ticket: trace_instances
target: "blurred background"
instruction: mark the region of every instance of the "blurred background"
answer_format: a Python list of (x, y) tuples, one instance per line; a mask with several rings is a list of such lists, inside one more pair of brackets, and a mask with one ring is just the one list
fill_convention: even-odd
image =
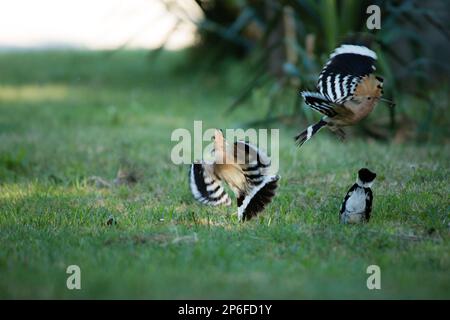
[[(207, 79), (210, 73), (221, 72), (234, 89), (226, 105), (216, 106), (225, 115), (231, 115), (237, 108), (256, 108), (258, 114), (239, 125), (246, 126), (265, 126), (274, 124), (297, 125), (313, 121), (317, 116), (303, 105), (298, 93), (301, 89), (314, 89), (318, 74), (331, 51), (342, 42), (347, 40), (369, 43), (379, 56), (377, 72), (386, 78), (386, 96), (397, 103), (395, 110), (380, 106), (375, 115), (356, 128), (357, 132), (378, 140), (407, 141), (448, 141), (448, 109), (449, 5), (448, 1), (431, 0), (425, 3), (420, 1), (293, 0), (273, 1), (232, 0), (228, 1), (195, 0), (65, 1), (50, 0), (34, 1), (19, 0), (15, 1), (2, 0), (0, 14), (0, 50), (4, 52), (63, 50), (102, 50), (106, 60), (118, 52), (135, 49), (147, 51), (148, 65), (161, 63), (161, 52), (179, 51), (176, 68), (190, 74), (193, 79)], [(368, 30), (366, 24), (370, 14), (365, 10), (373, 3), (381, 8), (381, 30)], [(4, 69), (0, 79), (7, 77)]]
[[(144, 48), (148, 49), (157, 48), (164, 40), (166, 48), (176, 50), (193, 44), (195, 34), (195, 26), (188, 23), (181, 23), (175, 32), (171, 32), (177, 22), (176, 16), (170, 14), (162, 1), (156, 0), (137, 0), (123, 1), (119, 0), (73, 1), (43, 0), (38, 2), (26, 0), (11, 1), (2, 0), (0, 15), (0, 46), (1, 50), (28, 49), (61, 49), (66, 48), (96, 50), (116, 49), (121, 47), (132, 48)], [(199, 19), (199, 11), (191, 11)], [(165, 35), (170, 32), (170, 39), (165, 40)]]

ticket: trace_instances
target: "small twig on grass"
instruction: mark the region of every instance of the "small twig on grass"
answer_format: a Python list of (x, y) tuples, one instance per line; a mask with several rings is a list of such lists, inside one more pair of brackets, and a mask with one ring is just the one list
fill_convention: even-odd
[(92, 176), (87, 179), (87, 183), (90, 184), (96, 184), (94, 185), (98, 188), (109, 188), (113, 185), (111, 183), (104, 179), (98, 176)]
[(198, 240), (197, 233), (193, 233), (192, 235), (183, 236), (174, 238), (171, 243), (174, 244), (181, 243), (179, 242), (192, 243), (196, 243)]

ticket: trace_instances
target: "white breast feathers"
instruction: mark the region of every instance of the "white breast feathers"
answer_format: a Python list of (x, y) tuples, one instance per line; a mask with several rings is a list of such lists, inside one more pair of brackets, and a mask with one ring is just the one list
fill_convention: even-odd
[(346, 214), (360, 214), (365, 212), (366, 206), (366, 194), (363, 188), (358, 187), (353, 191), (351, 195), (348, 199), (346, 204), (345, 211)]

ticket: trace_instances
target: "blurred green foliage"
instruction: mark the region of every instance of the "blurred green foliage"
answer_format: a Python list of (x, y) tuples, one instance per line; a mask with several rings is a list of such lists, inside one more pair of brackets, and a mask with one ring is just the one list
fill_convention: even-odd
[[(405, 140), (413, 137), (427, 141), (431, 135), (427, 133), (439, 127), (446, 137), (449, 117), (445, 114), (448, 104), (448, 74), (450, 67), (447, 57), (450, 53), (449, 6), (449, 2), (433, 0), (426, 3), (415, 0), (407, 1), (389, 0), (385, 1), (351, 0), (267, 0), (263, 1), (241, 0), (226, 1), (196, 0), (204, 15), (203, 19), (197, 22), (199, 33), (199, 41), (194, 51), (195, 61), (201, 61), (204, 69), (213, 69), (228, 57), (247, 58), (253, 66), (246, 75), (247, 83), (237, 92), (229, 110), (233, 110), (254, 95), (255, 91), (265, 87), (269, 100), (266, 115), (261, 123), (292, 117), (302, 120), (310, 117), (302, 106), (297, 91), (314, 88), (319, 72), (333, 49), (343, 42), (353, 42), (366, 44), (376, 51), (379, 58), (377, 72), (385, 77), (385, 96), (396, 101), (398, 108), (386, 111), (387, 116), (383, 122), (376, 121), (360, 130), (376, 138)], [(367, 11), (368, 5), (378, 5), (381, 11), (381, 29), (369, 30), (365, 24), (370, 15)], [(426, 105), (424, 113), (418, 106), (412, 115), (409, 111), (411, 100), (415, 106)], [(277, 105), (281, 105), (285, 113), (275, 117)], [(446, 116), (433, 123), (435, 114)], [(171, 3), (171, 8), (177, 7), (177, 1), (165, 1)], [(293, 114), (285, 114), (288, 109), (293, 109)], [(293, 104), (294, 108), (286, 108), (287, 103)], [(285, 100), (286, 95), (295, 96)], [(412, 130), (414, 134), (403, 134)]]

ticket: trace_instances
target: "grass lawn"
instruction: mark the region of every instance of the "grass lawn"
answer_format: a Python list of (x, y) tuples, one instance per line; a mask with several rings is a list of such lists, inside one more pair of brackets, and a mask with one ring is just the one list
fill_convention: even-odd
[[(350, 137), (345, 144), (322, 131), (301, 149), (296, 148), (292, 138), (297, 130), (291, 126), (280, 126), (280, 187), (276, 199), (259, 218), (243, 224), (237, 222), (236, 207), (211, 208), (195, 203), (188, 188), (187, 166), (176, 166), (170, 162), (171, 132), (176, 128), (193, 129), (193, 120), (203, 120), (203, 128), (233, 128), (262, 114), (257, 105), (248, 103), (228, 117), (223, 112), (242, 83), (232, 78), (237, 72), (217, 72), (202, 76), (188, 70), (179, 55), (165, 55), (150, 61), (145, 52), (123, 52), (110, 56), (106, 53), (69, 52), (2, 53), (0, 60), (0, 298), (266, 298), (270, 299), (331, 298), (450, 298), (449, 145), (386, 144)], [(338, 210), (346, 191), (354, 182), (357, 169), (366, 166), (378, 174), (374, 187), (374, 209), (372, 219), (368, 225), (344, 226), (338, 223)], [(92, 183), (94, 175), (111, 183), (120, 167), (133, 170), (137, 176), (137, 184), (105, 187)], [(74, 264), (81, 267), (81, 290), (68, 290), (66, 268)], [(368, 290), (366, 267), (377, 264), (381, 269), (381, 290)], [(111, 216), (118, 222), (114, 225), (105, 224)], [(381, 106), (374, 116), (386, 110)]]

